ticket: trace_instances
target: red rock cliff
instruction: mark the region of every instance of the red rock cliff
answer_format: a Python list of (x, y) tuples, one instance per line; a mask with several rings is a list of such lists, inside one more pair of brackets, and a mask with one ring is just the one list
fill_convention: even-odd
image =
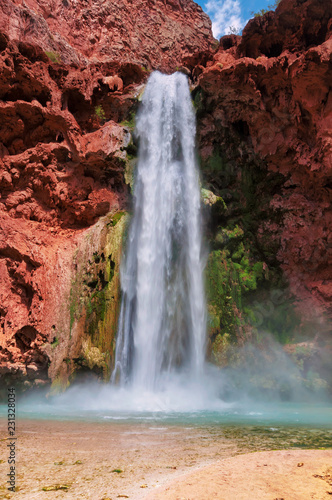
[(51, 2), (43, 0), (0, 0), (0, 30), (4, 30), (11, 40), (24, 41), (39, 46), (45, 51), (56, 52), (64, 63), (77, 63), (81, 65), (108, 60), (128, 61), (145, 65), (149, 68), (158, 68), (174, 70), (181, 62), (182, 57), (190, 55), (198, 51), (208, 50), (213, 42), (210, 20), (200, 7), (191, 0), (121, 0), (114, 2), (103, 0), (74, 1), (68, 0), (55, 0)]
[[(126, 149), (130, 141), (130, 120), (137, 107), (140, 92), (151, 67), (171, 71), (182, 64), (184, 57), (209, 49), (213, 41), (210, 20), (192, 0), (162, 1), (158, 0), (109, 2), (103, 1), (20, 1), (0, 0), (0, 333), (0, 375), (8, 380), (13, 376), (29, 387), (33, 382), (41, 385), (50, 378), (67, 378), (73, 370), (72, 359), (82, 364), (82, 337), (88, 328), (91, 336), (85, 343), (85, 362), (91, 368), (97, 364), (107, 377), (113, 345), (112, 333), (116, 324), (119, 241), (117, 249), (108, 243), (116, 222), (111, 215), (124, 207), (128, 196), (125, 171), (128, 160)], [(88, 229), (102, 217), (110, 213), (104, 223)], [(113, 324), (104, 326), (98, 315)], [(111, 313), (103, 313), (106, 300)], [(109, 248), (107, 256), (100, 245)], [(107, 329), (109, 338), (105, 340), (103, 334)]]
[[(199, 114), (199, 140), (202, 157), (207, 161), (223, 151), (226, 167), (219, 177), (209, 179), (217, 190), (228, 190), (229, 218), (235, 217), (239, 210), (234, 198), (234, 190), (242, 196), (241, 207), (248, 220), (251, 212), (257, 223), (254, 228), (260, 255), (273, 263), (273, 253), (281, 266), (299, 307), (307, 318), (320, 317), (326, 313), (331, 315), (332, 289), (332, 235), (331, 189), (332, 161), (332, 98), (331, 94), (332, 68), (332, 3), (321, 0), (282, 0), (276, 11), (250, 20), (243, 32), (243, 36), (226, 36), (221, 39), (219, 48), (207, 64), (196, 67), (195, 74), (203, 93)], [(249, 174), (252, 185), (245, 184)]]

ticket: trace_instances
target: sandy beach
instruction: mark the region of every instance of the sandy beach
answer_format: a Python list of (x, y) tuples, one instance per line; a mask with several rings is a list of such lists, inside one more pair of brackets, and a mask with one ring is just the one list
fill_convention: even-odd
[(279, 451), (258, 452), (225, 459), (180, 478), (160, 490), (155, 491), (146, 497), (146, 500), (210, 500), (214, 499), (223, 500), (324, 500), (332, 497), (332, 450), (283, 450)]
[[(228, 433), (221, 428), (170, 426), (163, 426), (155, 422), (132, 424), (96, 422), (29, 420), (19, 420), (16, 449), (17, 453), (17, 470), (16, 485), (19, 489), (14, 493), (8, 492), (6, 483), (8, 443), (5, 420), (1, 418), (0, 465), (0, 499), (10, 498), (35, 500), (44, 499), (72, 499), (101, 500), (121, 498), (140, 499), (194, 499), (201, 500), (213, 498), (224, 499), (270, 499), (282, 498), (286, 500), (331, 498), (332, 487), (329, 483), (332, 469), (332, 450), (322, 450), (264, 451), (260, 453), (247, 453), (251, 451), (272, 449), (273, 443), (252, 435)], [(293, 491), (297, 484), (302, 484), (309, 496), (294, 496)], [(283, 494), (277, 493), (279, 484), (283, 486)]]
[[(95, 500), (123, 498), (141, 499), (146, 493), (147, 489), (155, 489), (158, 484), (162, 484), (194, 468), (214, 462), (218, 459), (231, 456), (239, 452), (239, 448), (228, 439), (217, 439), (208, 431), (200, 429), (168, 426), (164, 427), (154, 423), (148, 424), (128, 425), (120, 423), (95, 423), (64, 421), (26, 420), (18, 420), (17, 447), (17, 492), (9, 494), (6, 483), (8, 435), (6, 431), (6, 422), (2, 418), (1, 423), (0, 459), (4, 461), (0, 465), (1, 482), (0, 498), (31, 499), (88, 499)], [(49, 491), (45, 492), (42, 488), (48, 488), (57, 485), (68, 486), (66, 490)]]

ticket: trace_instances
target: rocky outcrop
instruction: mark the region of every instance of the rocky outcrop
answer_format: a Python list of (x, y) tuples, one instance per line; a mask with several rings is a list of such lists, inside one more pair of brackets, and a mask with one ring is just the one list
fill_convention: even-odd
[(256, 59), (260, 56), (265, 56), (269, 58), (278, 57), (285, 51), (299, 55), (299, 53), (304, 52), (313, 47), (321, 45), (331, 37), (332, 29), (332, 8), (331, 4), (320, 0), (283, 0), (279, 5), (275, 12), (270, 11), (265, 16), (257, 16), (250, 20), (244, 29), (237, 53), (238, 57), (247, 57)]
[(91, 62), (111, 61), (132, 62), (150, 68), (174, 71), (176, 67), (181, 65), (182, 58), (199, 52), (208, 50), (213, 42), (211, 31), (211, 21), (201, 8), (191, 0), (174, 0), (166, 2), (162, 0), (123, 0), (112, 2), (103, 0), (83, 1), (54, 0), (51, 2), (43, 0), (0, 0), (0, 31), (6, 32), (10, 39), (21, 42), (27, 42), (50, 54), (54, 59), (67, 64), (72, 63), (84, 66)]
[[(13, 379), (27, 387), (47, 384), (51, 377), (64, 387), (69, 376), (82, 369), (81, 365), (62, 364), (64, 359), (70, 359), (68, 352), (80, 359), (83, 340), (89, 348), (88, 352), (101, 348), (100, 359), (110, 347), (113, 338), (116, 321), (112, 315), (114, 325), (109, 328), (109, 341), (102, 343), (85, 339), (84, 334), (89, 328), (81, 321), (74, 349), (70, 331), (70, 293), (75, 274), (75, 254), (88, 228), (96, 223), (100, 217), (117, 212), (126, 202), (128, 191), (124, 176), (127, 159), (126, 149), (130, 142), (130, 128), (119, 124), (137, 106), (140, 84), (147, 76), (140, 66), (113, 63), (99, 66), (91, 65), (83, 70), (53, 63), (39, 48), (28, 44), (11, 42), (6, 35), (2, 35), (0, 102), (0, 184), (1, 188), (0, 211), (0, 260), (1, 270), (0, 285), (1, 307), (0, 376), (9, 383)], [(111, 359), (109, 355), (103, 373), (109, 370)], [(102, 282), (105, 289), (111, 280), (104, 277)], [(90, 367), (102, 375), (98, 364), (93, 368), (90, 361)], [(116, 289), (109, 304), (116, 300)], [(102, 291), (98, 288), (90, 293)]]
[[(4, 32), (0, 38), (0, 63), (1, 67), (0, 90), (0, 227), (0, 290), (1, 304), (0, 377), (10, 383), (12, 379), (27, 386), (42, 385), (58, 377), (63, 381), (62, 359), (59, 352), (66, 358), (70, 349), (70, 292), (75, 273), (74, 256), (87, 229), (107, 213), (113, 214), (124, 206), (128, 191), (124, 178), (126, 159), (126, 148), (130, 140), (130, 130), (118, 123), (126, 118), (135, 107), (140, 84), (147, 76), (139, 65), (112, 63), (88, 66), (84, 69), (55, 63), (37, 46), (22, 41), (12, 42)], [(75, 354), (79, 357), (81, 347), (77, 341)], [(74, 371), (67, 363), (68, 376)]]
[(252, 19), (245, 28), (242, 37), (231, 35), (221, 38), (218, 50), (207, 60), (197, 64), (192, 74), (196, 86), (193, 92), (198, 120), (198, 140), (202, 163), (204, 186), (223, 199), (226, 206), (217, 203), (211, 207), (209, 231), (210, 253), (207, 264), (208, 329), (209, 333), (208, 356), (216, 365), (248, 370), (248, 377), (256, 389), (267, 392), (277, 390), (280, 397), (287, 399), (292, 391), (289, 383), (279, 387), (279, 377), (261, 377), (261, 366), (279, 365), (281, 359), (295, 367), (296, 378), (308, 390), (332, 392), (331, 370), (329, 366), (332, 344), (330, 333), (332, 281), (331, 260), (332, 252), (330, 228), (332, 223), (331, 200), (332, 148), (331, 121), (332, 113), (330, 87), (332, 76), (332, 6), (320, 0), (282, 0), (276, 11)]
[(122, 244), (122, 237), (126, 219), (122, 212), (108, 214), (87, 230), (68, 230), (38, 222), (12, 218), (2, 214), (0, 247), (1, 265), (0, 291), (1, 295), (1, 314), (0, 377), (9, 384), (14, 382), (17, 389), (46, 385), (53, 380), (52, 390), (63, 390), (77, 374), (93, 373), (100, 378), (107, 379), (112, 365), (119, 301), (119, 267)]
[(117, 324), (120, 305), (120, 285), (119, 276), (123, 234), (127, 226), (127, 214), (122, 211), (100, 218), (98, 222), (80, 235), (71, 264), (71, 278), (70, 287), (63, 296), (62, 310), (65, 312), (66, 326), (63, 321), (54, 328), (55, 341), (44, 345), (44, 351), (49, 356), (50, 364), (47, 375), (52, 379), (52, 391), (56, 392), (65, 388), (74, 380), (93, 377), (102, 380), (109, 381), (110, 373), (114, 365), (114, 358)]

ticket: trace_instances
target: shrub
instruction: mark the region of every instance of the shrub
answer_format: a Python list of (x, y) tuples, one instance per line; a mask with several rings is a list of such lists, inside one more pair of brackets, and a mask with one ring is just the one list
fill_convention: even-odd
[(275, 10), (278, 6), (281, 0), (274, 0), (276, 1), (272, 4), (268, 5), (268, 8), (266, 9), (262, 9), (256, 13), (252, 11), (251, 14), (252, 15), (255, 17), (259, 17), (262, 16), (268, 12), (272, 10)]
[(102, 106), (101, 105), (97, 105), (95, 108), (95, 115), (98, 119), (99, 121), (104, 122), (106, 121), (106, 115), (104, 110)]

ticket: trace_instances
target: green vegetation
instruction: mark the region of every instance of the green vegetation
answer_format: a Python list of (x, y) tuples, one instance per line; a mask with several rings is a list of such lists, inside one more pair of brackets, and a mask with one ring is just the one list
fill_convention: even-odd
[(135, 129), (136, 117), (136, 116), (135, 112), (131, 112), (127, 120), (122, 121), (120, 124), (122, 126), (128, 128), (132, 131)]
[(246, 137), (245, 123), (238, 122), (233, 129), (224, 130), (223, 142), (230, 144), (227, 152), (216, 144), (213, 155), (201, 162), (204, 184), (214, 195), (216, 199), (225, 199), (227, 204), (217, 210), (217, 204), (212, 204), (210, 211), (211, 215), (210, 252), (206, 269), (206, 279), (208, 310), (208, 333), (210, 341), (210, 359), (221, 367), (239, 362), (239, 347), (249, 341), (260, 344), (265, 337), (265, 331), (271, 334), (282, 344), (295, 341), (301, 322), (285, 283), (282, 271), (276, 258), (279, 243), (265, 224), (278, 223), (283, 215), (270, 209), (270, 201), (273, 194), (278, 188), (282, 180), (281, 175), (268, 173), (264, 164), (255, 157), (237, 157), (239, 142)]
[(51, 344), (52, 348), (54, 348), (58, 346), (59, 344), (59, 339), (56, 337)]
[(253, 328), (262, 330), (271, 333), (281, 345), (296, 341), (296, 333), (301, 323), (301, 319), (296, 311), (294, 307), (293, 299), (288, 296), (285, 289), (282, 296), (283, 303), (273, 303), (273, 289), (267, 297), (263, 298), (261, 301), (255, 300), (243, 308), (248, 322)]
[(227, 209), (227, 207), (222, 197), (219, 196), (219, 197), (215, 195), (212, 191), (202, 188), (201, 191), (201, 196), (204, 203), (206, 205), (213, 207), (213, 209), (214, 213), (219, 212), (220, 214), (224, 213)]
[[(220, 334), (227, 336), (227, 340), (237, 341), (239, 335), (244, 323), (241, 311), (243, 303), (243, 295), (249, 291), (256, 290), (259, 280), (264, 279), (263, 266), (263, 262), (255, 262), (251, 256), (248, 242), (244, 240), (244, 231), (237, 225), (219, 230), (215, 239), (216, 245), (222, 247), (211, 252), (207, 264), (207, 296), (209, 307), (209, 322), (210, 336), (216, 337)], [(225, 340), (219, 339), (219, 343)]]
[(276, 1), (272, 4), (268, 5), (268, 8), (266, 9), (262, 9), (259, 11), (255, 13), (253, 10), (251, 13), (251, 15), (255, 16), (253, 17), (258, 17), (262, 16), (268, 12), (276, 9), (278, 6), (281, 0), (274, 0)]
[(109, 373), (109, 366), (108, 368), (109, 356), (105, 353), (101, 352), (100, 348), (92, 346), (92, 341), (90, 337), (87, 337), (82, 343), (82, 347), (81, 354), (75, 361), (76, 365), (82, 369), (87, 369), (93, 371), (99, 375), (103, 378), (106, 378)]
[(81, 350), (70, 369), (73, 377), (75, 372), (94, 371), (101, 379), (108, 380), (110, 367), (114, 353), (117, 320), (120, 304), (119, 273), (119, 263), (121, 252), (122, 238), (126, 225), (127, 218), (124, 212), (117, 212), (106, 216), (97, 223), (86, 235), (75, 257), (74, 265), (76, 269), (75, 277), (72, 282), (69, 304), (71, 330), (80, 331), (79, 335), (82, 340)]
[(108, 224), (112, 226), (113, 227), (119, 222), (123, 215), (125, 215), (125, 212), (119, 212), (115, 213), (111, 220)]
[(61, 57), (57, 52), (49, 51), (45, 51), (45, 53), (50, 60), (54, 63), (56, 64), (60, 64), (62, 62)]
[(106, 115), (104, 110), (102, 106), (103, 105), (97, 105), (95, 108), (95, 115), (100, 122), (103, 123), (106, 121)]
[[(216, 138), (213, 153), (207, 158), (201, 159), (203, 189), (202, 196), (210, 217), (208, 232), (210, 252), (206, 268), (206, 285), (208, 318), (208, 358), (219, 367), (239, 367), (255, 389), (267, 394), (277, 391), (282, 398), (287, 399), (295, 387), (305, 387), (311, 391), (331, 390), (332, 380), (327, 374), (330, 360), (322, 354), (313, 341), (313, 332), (318, 332), (320, 328), (314, 320), (310, 322), (302, 318), (279, 263), (280, 234), (278, 230), (282, 227), (285, 214), (281, 209), (272, 208), (271, 199), (280, 189), (285, 180), (280, 174), (269, 172), (263, 161), (250, 150), (250, 136), (247, 124), (240, 120), (226, 128), (214, 121), (219, 134)], [(195, 89), (193, 94), (198, 120), (211, 111), (203, 93)], [(279, 366), (281, 373), (292, 366), (290, 357), (296, 365), (288, 380), (273, 373), (268, 377), (270, 363)], [(226, 202), (223, 206), (214, 202), (220, 198)], [(240, 386), (241, 380), (233, 381)], [(282, 346), (278, 349), (276, 342)]]

